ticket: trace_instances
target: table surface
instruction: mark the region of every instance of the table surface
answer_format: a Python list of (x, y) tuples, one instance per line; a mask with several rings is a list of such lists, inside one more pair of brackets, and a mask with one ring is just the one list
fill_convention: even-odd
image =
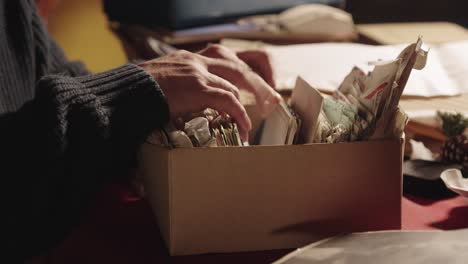
[[(127, 189), (122, 186), (115, 185), (108, 188), (100, 194), (89, 214), (83, 221), (81, 225), (73, 231), (67, 239), (46, 258), (47, 263), (139, 263), (218, 263), (270, 263), (289, 253), (292, 249), (259, 252), (224, 254), (211, 254), (195, 256), (170, 257), (165, 248), (153, 215), (147, 203), (143, 200), (133, 198)], [(459, 196), (438, 200), (432, 200), (409, 195), (405, 195), (402, 199), (402, 229), (409, 230), (418, 230), (437, 229), (448, 230), (468, 227), (468, 201)], [(467, 95), (461, 97), (441, 98), (433, 100), (417, 99), (402, 101), (403, 108), (410, 110), (443, 106), (456, 104), (458, 109), (466, 107)]]
[[(109, 187), (98, 196), (94, 206), (81, 225), (57, 248), (47, 257), (47, 263), (174, 263), (178, 264), (187, 263), (270, 263), (289, 253), (292, 249), (258, 252), (223, 254), (210, 254), (194, 256), (170, 257), (165, 248), (152, 213), (147, 203), (143, 200), (134, 198), (126, 187), (115, 185)], [(468, 227), (468, 201), (459, 196), (438, 200), (432, 200), (405, 194), (402, 201), (402, 228), (406, 230), (418, 230), (437, 229), (448, 230)]]

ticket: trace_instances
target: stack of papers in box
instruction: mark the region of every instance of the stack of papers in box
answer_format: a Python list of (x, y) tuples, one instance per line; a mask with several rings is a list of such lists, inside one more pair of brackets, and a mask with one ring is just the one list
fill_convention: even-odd
[[(351, 72), (347, 75), (334, 93), (332, 97), (326, 97), (300, 77), (297, 79), (291, 98), (291, 107), (299, 118), (295, 118), (285, 110), (284, 103), (278, 107), (267, 117), (260, 144), (265, 145), (292, 144), (291, 135), (298, 132), (299, 143), (333, 143), (379, 139), (400, 138), (408, 121), (407, 115), (398, 107), (400, 99), (413, 69), (421, 69), (425, 67), (428, 52), (422, 48), (422, 40), (418, 38), (417, 42), (404, 48), (396, 59), (375, 63), (373, 70), (367, 73), (356, 67), (352, 68)], [(303, 127), (298, 126), (294, 119), (302, 119)]]
[(262, 136), (260, 140), (260, 145), (289, 145), (297, 143), (298, 137), (298, 132), (301, 126), (301, 120), (291, 108), (283, 101), (273, 110), (273, 111), (266, 120), (264, 126)]

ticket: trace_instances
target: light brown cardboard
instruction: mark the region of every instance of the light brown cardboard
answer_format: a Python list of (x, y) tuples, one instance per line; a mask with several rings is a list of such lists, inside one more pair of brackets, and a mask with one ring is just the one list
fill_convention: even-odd
[(403, 140), (393, 140), (329, 144), (311, 144), (301, 145), (168, 149), (146, 143), (141, 149), (140, 161), (147, 197), (154, 211), (163, 237), (171, 255), (250, 251), (300, 247), (324, 237), (342, 232), (363, 231), (401, 228), (402, 158)]

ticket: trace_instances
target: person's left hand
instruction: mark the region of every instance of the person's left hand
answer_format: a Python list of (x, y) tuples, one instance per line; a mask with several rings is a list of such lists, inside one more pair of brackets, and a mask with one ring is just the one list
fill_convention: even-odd
[[(232, 63), (233, 67), (244, 67), (243, 71), (237, 71), (240, 72), (244, 72), (245, 74), (244, 78), (239, 78), (235, 74), (237, 73), (222, 71), (216, 72), (216, 69), (212, 69), (217, 73), (214, 73), (229, 81), (237, 87), (251, 92), (255, 95), (256, 101), (263, 115), (267, 114), (280, 102), (281, 97), (273, 88), (275, 85), (272, 67), (270, 59), (267, 53), (262, 50), (248, 50), (236, 52), (221, 45), (213, 44), (197, 53), (201, 55), (215, 59), (217, 59)], [(251, 84), (257, 84), (254, 86)]]

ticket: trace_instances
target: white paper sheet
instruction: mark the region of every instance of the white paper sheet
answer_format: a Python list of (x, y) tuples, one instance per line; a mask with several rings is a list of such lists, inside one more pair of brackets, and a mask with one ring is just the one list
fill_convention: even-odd
[(455, 81), (458, 88), (464, 93), (468, 92), (468, 41), (461, 41), (457, 42), (447, 43), (434, 48), (438, 51), (440, 59), (442, 66), (446, 69), (449, 78)]
[[(395, 59), (406, 45), (377, 46), (351, 43), (319, 43), (317, 44), (307, 44), (283, 46), (266, 46), (265, 48), (271, 57), (278, 90), (288, 90), (293, 89), (297, 76), (303, 77), (307, 82), (323, 91), (334, 91), (355, 65), (366, 71), (373, 69), (368, 63), (374, 61)], [(403, 95), (428, 97), (437, 96), (452, 96), (468, 92), (468, 40), (463, 42), (451, 43), (431, 47), (426, 66), (422, 71), (413, 70)]]

